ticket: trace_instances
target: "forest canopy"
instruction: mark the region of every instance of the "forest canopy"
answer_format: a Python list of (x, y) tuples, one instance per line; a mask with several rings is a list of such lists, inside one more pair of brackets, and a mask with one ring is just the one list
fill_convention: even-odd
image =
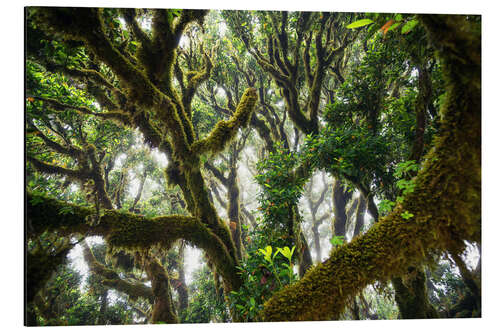
[(26, 196), (25, 240), (26, 326), (327, 320), (465, 318), (481, 317), (481, 16), (450, 15), (166, 9), (31, 7), (26, 8), (25, 108)]

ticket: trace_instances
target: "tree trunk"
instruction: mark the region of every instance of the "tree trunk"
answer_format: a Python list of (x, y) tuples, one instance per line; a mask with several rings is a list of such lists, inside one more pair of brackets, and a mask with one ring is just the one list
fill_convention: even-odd
[(151, 281), (154, 300), (153, 308), (150, 323), (179, 323), (173, 303), (171, 293), (171, 288), (169, 278), (165, 270), (156, 259), (146, 258), (145, 270), (148, 276)]
[(346, 232), (347, 219), (346, 210), (346, 206), (351, 196), (351, 194), (343, 188), (339, 179), (334, 179), (333, 184), (333, 200), (334, 220), (332, 234), (334, 236), (345, 236)]
[(428, 300), (428, 297), (426, 285), (426, 277), (423, 270), (414, 267), (410, 267), (407, 274), (403, 277), (398, 277), (391, 280), (396, 292), (395, 299), (399, 309), (401, 318), (404, 319), (423, 319), (438, 318), (439, 316), (437, 312)]
[(232, 238), (236, 247), (236, 253), (239, 260), (243, 257), (243, 252), (244, 250), (241, 237), (240, 207), (239, 194), (239, 188), (237, 182), (237, 174), (236, 165), (231, 166), (231, 167), (228, 179), (227, 193), (227, 197), (228, 207), (227, 213), (229, 221)]
[(355, 225), (353, 234), (353, 238), (360, 234), (364, 226), (365, 220), (366, 205), (366, 201), (362, 195), (358, 196), (356, 211)]
[(316, 223), (312, 222), (314, 223), (312, 227), (313, 236), (314, 240), (314, 244), (316, 253), (316, 260), (317, 262), (321, 262), (321, 247), (320, 242), (319, 227), (319, 223)]
[(99, 313), (97, 321), (98, 326), (99, 325), (106, 325), (106, 323), (105, 314), (107, 310), (107, 306), (108, 302), (107, 303), (108, 290), (106, 289), (101, 295), (101, 301)]

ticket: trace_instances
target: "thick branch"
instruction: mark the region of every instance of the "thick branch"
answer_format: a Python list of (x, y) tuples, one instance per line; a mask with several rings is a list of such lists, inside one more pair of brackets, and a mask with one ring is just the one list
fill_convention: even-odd
[(89, 175), (79, 170), (75, 170), (69, 169), (54, 165), (43, 162), (31, 156), (27, 156), (27, 160), (39, 171), (46, 174), (59, 175), (65, 176), (73, 180), (86, 180)]
[(50, 105), (57, 110), (62, 111), (69, 109), (74, 110), (80, 113), (90, 115), (96, 116), (105, 119), (115, 119), (125, 124), (129, 124), (130, 120), (129, 116), (125, 113), (120, 111), (106, 112), (94, 112), (89, 108), (85, 106), (75, 106), (65, 103), (59, 101), (55, 99), (44, 97), (33, 96), (33, 98), (46, 102)]
[(109, 245), (113, 247), (134, 250), (142, 250), (158, 245), (168, 246), (179, 239), (184, 239), (203, 249), (214, 263), (225, 280), (228, 288), (239, 288), (240, 278), (236, 273), (234, 260), (230, 256), (226, 247), (218, 237), (202, 223), (194, 217), (175, 215), (158, 217), (149, 219), (142, 216), (110, 210), (101, 210), (101, 216), (97, 225), (93, 226), (86, 222), (87, 218), (95, 214), (95, 210), (88, 207), (82, 207), (40, 196), (35, 196), (28, 192), (27, 197), (27, 223), (32, 227), (27, 237), (35, 237), (45, 231), (53, 231), (58, 230), (61, 235), (69, 235), (77, 233), (87, 235), (98, 235), (106, 238)]
[(86, 242), (82, 242), (83, 252), (84, 258), (92, 272), (104, 278), (103, 284), (126, 294), (132, 298), (142, 297), (149, 300), (152, 305), (153, 303), (153, 294), (151, 288), (139, 282), (135, 283), (131, 283), (119, 277), (118, 273), (98, 262), (91, 250)]
[(197, 154), (201, 154), (209, 151), (212, 155), (222, 151), (225, 147), (236, 135), (239, 129), (246, 127), (254, 110), (254, 107), (257, 101), (257, 93), (255, 88), (248, 88), (241, 98), (235, 113), (233, 115), (228, 121), (223, 120), (217, 123), (214, 129), (210, 132), (206, 138), (195, 142), (192, 146), (192, 151)]

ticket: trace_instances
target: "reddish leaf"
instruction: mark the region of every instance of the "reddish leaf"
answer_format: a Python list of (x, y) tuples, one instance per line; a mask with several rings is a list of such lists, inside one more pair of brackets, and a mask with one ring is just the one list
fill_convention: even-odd
[(385, 23), (380, 29), (383, 33), (385, 35), (390, 27), (396, 22), (392, 19), (391, 19)]

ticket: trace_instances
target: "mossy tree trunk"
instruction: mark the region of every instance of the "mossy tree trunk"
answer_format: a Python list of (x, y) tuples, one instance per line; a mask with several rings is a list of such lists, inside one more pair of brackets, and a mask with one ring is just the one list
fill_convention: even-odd
[(170, 281), (168, 275), (163, 267), (156, 259), (147, 257), (149, 258), (145, 258), (145, 270), (151, 281), (151, 286), (154, 297), (153, 309), (151, 316), (151, 323), (177, 323), (179, 322), (172, 299)]
[(357, 199), (356, 203), (355, 224), (354, 230), (353, 233), (353, 238), (360, 234), (365, 224), (365, 223), (366, 201), (362, 195), (360, 195)]
[(345, 237), (346, 236), (348, 217), (346, 211), (347, 205), (352, 196), (352, 192), (350, 192), (346, 189), (344, 187), (339, 179), (335, 177), (332, 187), (333, 187), (332, 196), (333, 205), (334, 219), (332, 226), (332, 235)]
[(407, 274), (402, 277), (396, 277), (391, 280), (393, 286), (395, 290), (395, 299), (402, 319), (425, 319), (438, 318), (439, 316), (437, 312), (429, 301), (426, 284), (426, 276), (424, 271), (420, 268), (410, 267)]

